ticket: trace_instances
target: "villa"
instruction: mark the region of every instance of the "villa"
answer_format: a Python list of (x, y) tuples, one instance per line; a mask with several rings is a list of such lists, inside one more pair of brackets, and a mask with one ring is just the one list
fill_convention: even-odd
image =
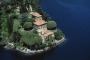
[(37, 12), (31, 12), (30, 14), (35, 17), (35, 22), (34, 23), (35, 27), (34, 27), (37, 31), (40, 36), (41, 36), (43, 40), (42, 43), (45, 43), (47, 41), (45, 40), (49, 38), (49, 36), (55, 37), (54, 36), (54, 32), (52, 32), (48, 30), (46, 24), (48, 23), (44, 20), (42, 20), (42, 15), (41, 15)]

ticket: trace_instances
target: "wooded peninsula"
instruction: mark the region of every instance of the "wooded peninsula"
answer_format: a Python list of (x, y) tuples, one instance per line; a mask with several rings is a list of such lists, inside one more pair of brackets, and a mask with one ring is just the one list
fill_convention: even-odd
[(17, 50), (21, 52), (31, 54), (45, 51), (46, 50), (56, 47), (57, 45), (63, 41), (64, 41), (65, 36), (64, 35), (61, 30), (57, 27), (57, 23), (45, 12), (44, 12), (40, 6), (39, 1), (37, 0), (0, 0), (0, 45), (7, 49), (12, 49)]

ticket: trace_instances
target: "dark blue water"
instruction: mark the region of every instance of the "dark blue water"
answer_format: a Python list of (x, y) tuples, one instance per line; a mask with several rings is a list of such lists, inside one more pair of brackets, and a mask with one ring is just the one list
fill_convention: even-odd
[(66, 44), (61, 47), (60, 46), (56, 48), (53, 52), (47, 55), (46, 55), (44, 60), (90, 60), (90, 0), (40, 0), (40, 3), (44, 11), (46, 11), (57, 23), (59, 28), (61, 28), (61, 29), (65, 35), (68, 41)]

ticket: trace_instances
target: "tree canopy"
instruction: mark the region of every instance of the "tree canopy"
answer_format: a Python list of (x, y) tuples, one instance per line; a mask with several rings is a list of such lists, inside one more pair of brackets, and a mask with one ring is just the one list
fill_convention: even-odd
[(31, 45), (38, 44), (42, 43), (42, 39), (39, 35), (32, 32), (26, 32), (28, 33), (23, 35), (25, 36), (22, 36), (21, 41), (20, 39), (21, 42), (26, 44), (30, 46)]
[(35, 22), (34, 18), (30, 18), (25, 21), (29, 22), (33, 22), (31, 23)]
[(26, 22), (23, 27), (24, 27), (25, 30), (29, 30), (33, 28), (33, 24), (30, 22)]
[(55, 33), (54, 32), (55, 38), (56, 40), (60, 40), (61, 39), (63, 35), (62, 31), (58, 29)]
[(17, 32), (19, 27), (20, 27), (20, 23), (19, 20), (14, 20), (13, 29), (14, 32)]
[(47, 29), (50, 29), (51, 30), (56, 28), (57, 26), (56, 22), (52, 21), (48, 21), (47, 24)]

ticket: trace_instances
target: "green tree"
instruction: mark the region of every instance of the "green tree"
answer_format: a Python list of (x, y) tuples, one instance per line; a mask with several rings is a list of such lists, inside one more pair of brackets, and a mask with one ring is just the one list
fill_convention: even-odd
[(16, 9), (11, 10), (14, 11), (10, 13), (11, 17), (14, 19), (20, 19), (21, 17), (20, 11), (19, 10), (15, 8)]
[(52, 29), (56, 29), (57, 25), (56, 22), (52, 21), (48, 21), (47, 24), (47, 29), (54, 30)]
[(14, 20), (13, 28), (13, 32), (17, 32), (19, 27), (20, 27), (20, 23), (19, 20)]
[(34, 10), (38, 12), (42, 11), (41, 10), (41, 6), (40, 8), (39, 1), (37, 0), (31, 0), (30, 3), (32, 5), (33, 9)]
[(21, 23), (22, 25), (28, 20), (29, 14), (26, 12), (25, 12), (21, 14)]
[(55, 39), (51, 36), (49, 36), (48, 39), (49, 42), (51, 42)]
[(24, 27), (25, 30), (29, 30), (33, 28), (33, 24), (30, 22), (26, 22), (23, 27)]
[(54, 32), (55, 38), (56, 40), (60, 40), (64, 34), (63, 34), (61, 30), (58, 29), (55, 33)]
[(4, 37), (8, 37), (9, 34), (8, 31), (7, 19), (5, 15), (1, 15), (0, 17), (1, 27), (2, 33)]
[(25, 33), (25, 32), (24, 28), (20, 28), (19, 30), (18, 28), (18, 32), (22, 37)]
[(14, 42), (18, 42), (20, 39), (19, 35), (18, 30), (20, 26), (20, 24), (19, 20), (14, 20), (13, 27), (13, 35), (12, 33), (13, 40)]
[(26, 22), (33, 22), (31, 23), (35, 22), (34, 18), (30, 18), (26, 20), (28, 21)]
[(30, 32), (26, 32), (28, 33), (23, 36), (22, 37), (20, 41), (21, 42), (26, 44), (30, 46), (33, 45), (42, 43), (42, 38), (37, 34)]

